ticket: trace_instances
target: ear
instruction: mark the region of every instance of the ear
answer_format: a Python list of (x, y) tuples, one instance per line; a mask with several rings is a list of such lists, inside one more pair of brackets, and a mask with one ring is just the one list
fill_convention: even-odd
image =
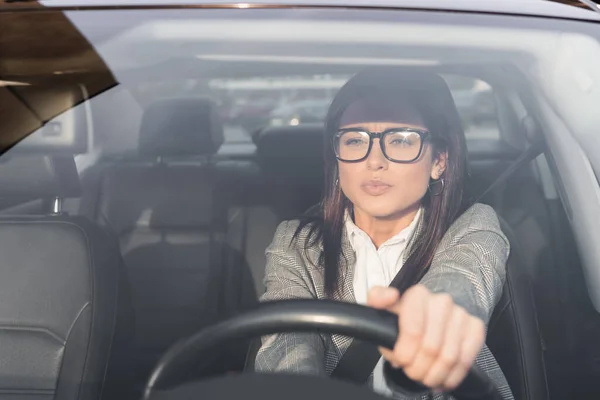
[(437, 180), (441, 178), (446, 169), (447, 164), (448, 156), (447, 152), (441, 152), (434, 160), (432, 164), (431, 177), (433, 180)]

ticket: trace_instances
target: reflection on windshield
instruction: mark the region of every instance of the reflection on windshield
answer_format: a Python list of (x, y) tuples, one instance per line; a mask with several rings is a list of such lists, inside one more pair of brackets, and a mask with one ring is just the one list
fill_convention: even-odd
[[(320, 124), (324, 123), (329, 105), (333, 97), (340, 87), (349, 79), (351, 75), (311, 75), (307, 76), (289, 76), (219, 79), (208, 80), (190, 79), (182, 81), (146, 82), (133, 87), (132, 91), (140, 103), (144, 105), (162, 98), (181, 96), (210, 96), (218, 102), (220, 115), (225, 125), (226, 147), (251, 145), (252, 136), (264, 128)], [(476, 78), (458, 75), (443, 75), (450, 89), (461, 117), (468, 138), (495, 139), (499, 137), (493, 89), (488, 83)]]
[[(158, 357), (173, 343), (219, 320), (221, 309), (234, 314), (255, 301), (264, 290), (266, 251), (279, 225), (322, 203), (324, 193), (338, 184), (325, 185), (324, 153), (336, 141), (323, 135), (328, 108), (342, 86), (359, 72), (372, 67), (396, 68), (399, 76), (421, 70), (441, 76), (448, 87), (459, 115), (452, 112), (452, 126), (441, 133), (466, 132), (468, 153), (459, 158), (470, 168), (469, 184), (474, 193), (482, 193), (520, 156), (519, 150), (528, 144), (530, 128), (560, 129), (563, 145), (577, 146), (576, 134), (594, 135), (600, 125), (597, 111), (600, 56), (596, 25), (522, 17), (414, 12), (331, 10), (277, 10), (135, 9), (101, 9), (0, 15), (0, 150), (25, 136), (24, 140), (0, 158), (0, 213), (53, 220), (72, 219), (102, 233), (90, 235), (115, 251), (115, 265), (123, 266), (136, 313), (133, 355), (139, 380), (143, 381)], [(527, 259), (547, 261), (556, 239), (543, 220), (546, 185), (553, 176), (540, 177), (532, 167), (499, 188), (502, 192), (490, 199), (498, 214), (518, 223), (520, 238), (536, 237)], [(29, 250), (9, 245), (23, 265), (47, 273), (46, 265), (29, 261)], [(75, 254), (84, 239), (61, 246), (48, 246), (53, 257)], [(227, 368), (241, 368), (245, 351), (221, 357)], [(35, 292), (26, 286), (32, 275), (23, 274), (19, 294), (62, 293), (63, 288)], [(415, 149), (421, 152), (429, 136), (409, 129)], [(68, 237), (60, 231), (40, 240), (53, 244)], [(63, 302), (44, 301), (61, 317)], [(28, 236), (8, 228), (9, 236), (25, 243)], [(398, 151), (393, 158), (410, 164), (410, 157)], [(443, 169), (434, 180), (444, 191)], [(76, 278), (63, 271), (69, 287)], [(51, 265), (66, 266), (69, 260), (60, 259)], [(376, 183), (369, 191), (389, 190)], [(383, 152), (394, 145), (381, 140)], [(38, 279), (42, 284), (58, 281)]]

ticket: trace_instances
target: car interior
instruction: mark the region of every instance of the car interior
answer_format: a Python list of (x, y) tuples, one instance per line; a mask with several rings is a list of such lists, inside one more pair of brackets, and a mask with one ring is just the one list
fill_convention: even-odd
[[(139, 397), (154, 366), (170, 347), (200, 330), (254, 308), (264, 290), (265, 251), (280, 221), (296, 218), (319, 203), (323, 190), (323, 124), (318, 122), (262, 126), (251, 132), (241, 130), (223, 117), (222, 104), (206, 83), (213, 79), (247, 79), (326, 75), (347, 77), (369, 65), (365, 63), (307, 63), (198, 57), (196, 70), (184, 62), (170, 64), (187, 79), (203, 82), (189, 90), (182, 89), (185, 79), (160, 81), (165, 65), (114, 74), (119, 83), (86, 95), (87, 86), (61, 83), (68, 111), (55, 117), (0, 157), (0, 254), (12, 268), (0, 268), (0, 321), (8, 321), (0, 331), (0, 362), (0, 399), (83, 399)], [(454, 75), (486, 84), (493, 94), (493, 117), (489, 127), (475, 124), (466, 132), (470, 172), (469, 195), (493, 207), (511, 244), (506, 286), (488, 328), (487, 343), (505, 373), (516, 399), (589, 398), (595, 377), (600, 376), (599, 319), (587, 293), (583, 271), (570, 224), (561, 201), (545, 148), (543, 127), (528, 94), (532, 86), (518, 68), (500, 62), (476, 63), (421, 65), (451, 80)], [(204, 374), (240, 373), (251, 364), (252, 342), (248, 337), (217, 348)], [(158, 94), (142, 91), (158, 88), (160, 83), (176, 89)]]
[[(242, 156), (219, 153), (224, 144), (224, 130), (215, 101), (201, 96), (158, 99), (142, 110), (136, 152), (100, 156), (79, 175), (74, 157), (43, 152), (43, 147), (19, 155), (19, 149), (35, 141), (37, 132), (12, 150), (0, 170), (7, 180), (4, 187), (17, 187), (16, 197), (35, 199), (3, 210), (2, 226), (7, 226), (6, 235), (19, 235), (11, 225), (23, 219), (44, 226), (49, 218), (60, 231), (66, 221), (86, 233), (90, 254), (111, 258), (93, 262), (104, 273), (112, 271), (112, 276), (103, 280), (131, 292), (118, 297), (125, 308), (129, 299), (133, 314), (123, 320), (136, 326), (125, 329), (135, 333), (121, 355), (132, 361), (133, 381), (142, 384), (161, 355), (178, 340), (253, 306), (263, 289), (264, 253), (279, 222), (299, 216), (319, 202), (322, 191), (322, 155), (324, 128), (319, 124), (263, 128), (255, 135), (254, 150)], [(549, 265), (555, 260), (551, 224), (556, 223), (548, 208), (556, 198), (547, 198), (542, 177), (548, 173), (541, 155), (518, 170), (482, 199), (498, 212), (512, 247), (505, 293), (489, 326), (488, 344), (504, 368), (516, 398), (548, 398), (547, 369), (554, 369), (553, 353), (544, 352), (536, 301), (547, 308), (554, 296), (547, 292)], [(472, 189), (475, 196), (483, 193), (524, 151), (510, 145), (511, 137), (503, 137), (501, 127), (496, 137), (468, 139)], [(498, 126), (514, 126), (513, 134), (526, 135), (540, 134), (532, 118), (511, 115), (511, 104), (502, 102), (510, 89), (497, 87), (491, 74), (487, 81), (495, 90), (498, 109), (503, 110), (506, 120), (498, 119)], [(245, 343), (229, 349), (223, 365), (213, 365), (214, 371), (241, 371), (245, 360)], [(88, 107), (75, 107), (75, 111), (91, 111), (92, 117), (108, 112), (101, 107), (121, 107), (112, 100), (91, 102)], [(103, 122), (93, 127), (95, 145), (103, 141)], [(98, 245), (112, 244), (111, 251), (93, 249), (95, 235), (105, 235)], [(50, 242), (50, 250), (73, 245)], [(14, 240), (6, 240), (1, 243), (16, 251)], [(115, 302), (116, 287), (109, 298), (98, 303)], [(16, 277), (8, 276), (2, 282), (13, 282)], [(55, 277), (71, 272), (53, 271)], [(534, 290), (536, 280), (543, 291)], [(74, 134), (88, 135), (85, 129)], [(61, 268), (70, 266), (56, 261)], [(101, 287), (95, 293), (107, 292)], [(106, 335), (112, 329), (102, 328)]]

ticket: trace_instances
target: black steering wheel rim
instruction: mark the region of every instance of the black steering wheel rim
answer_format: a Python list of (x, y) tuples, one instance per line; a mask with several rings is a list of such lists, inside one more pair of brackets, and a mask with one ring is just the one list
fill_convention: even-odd
[[(299, 332), (316, 332), (349, 336), (380, 346), (393, 348), (398, 335), (398, 320), (396, 314), (355, 304), (323, 300), (287, 300), (263, 303), (254, 309), (208, 328), (175, 345), (165, 353), (154, 369), (147, 383), (144, 393), (144, 400), (149, 399), (153, 391), (168, 388), (178, 384), (178, 377), (186, 372), (206, 352), (230, 340), (251, 338), (276, 333)], [(492, 381), (473, 366), (464, 381), (453, 394), (458, 400), (475, 399), (495, 400), (501, 398)]]

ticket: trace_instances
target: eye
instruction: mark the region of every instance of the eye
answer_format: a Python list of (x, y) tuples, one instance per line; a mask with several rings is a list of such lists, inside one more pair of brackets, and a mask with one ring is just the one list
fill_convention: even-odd
[(394, 137), (391, 141), (390, 143), (396, 145), (408, 145), (412, 144), (412, 142), (409, 138), (405, 137)]
[(343, 141), (344, 145), (361, 145), (365, 143), (365, 140), (362, 138), (348, 138)]
[(386, 144), (390, 146), (399, 147), (411, 147), (420, 144), (420, 137), (417, 133), (411, 132), (394, 132), (396, 133), (389, 134), (386, 139)]
[(340, 139), (340, 143), (344, 146), (359, 146), (368, 145), (368, 139), (363, 134), (356, 132), (348, 132), (343, 134)]

